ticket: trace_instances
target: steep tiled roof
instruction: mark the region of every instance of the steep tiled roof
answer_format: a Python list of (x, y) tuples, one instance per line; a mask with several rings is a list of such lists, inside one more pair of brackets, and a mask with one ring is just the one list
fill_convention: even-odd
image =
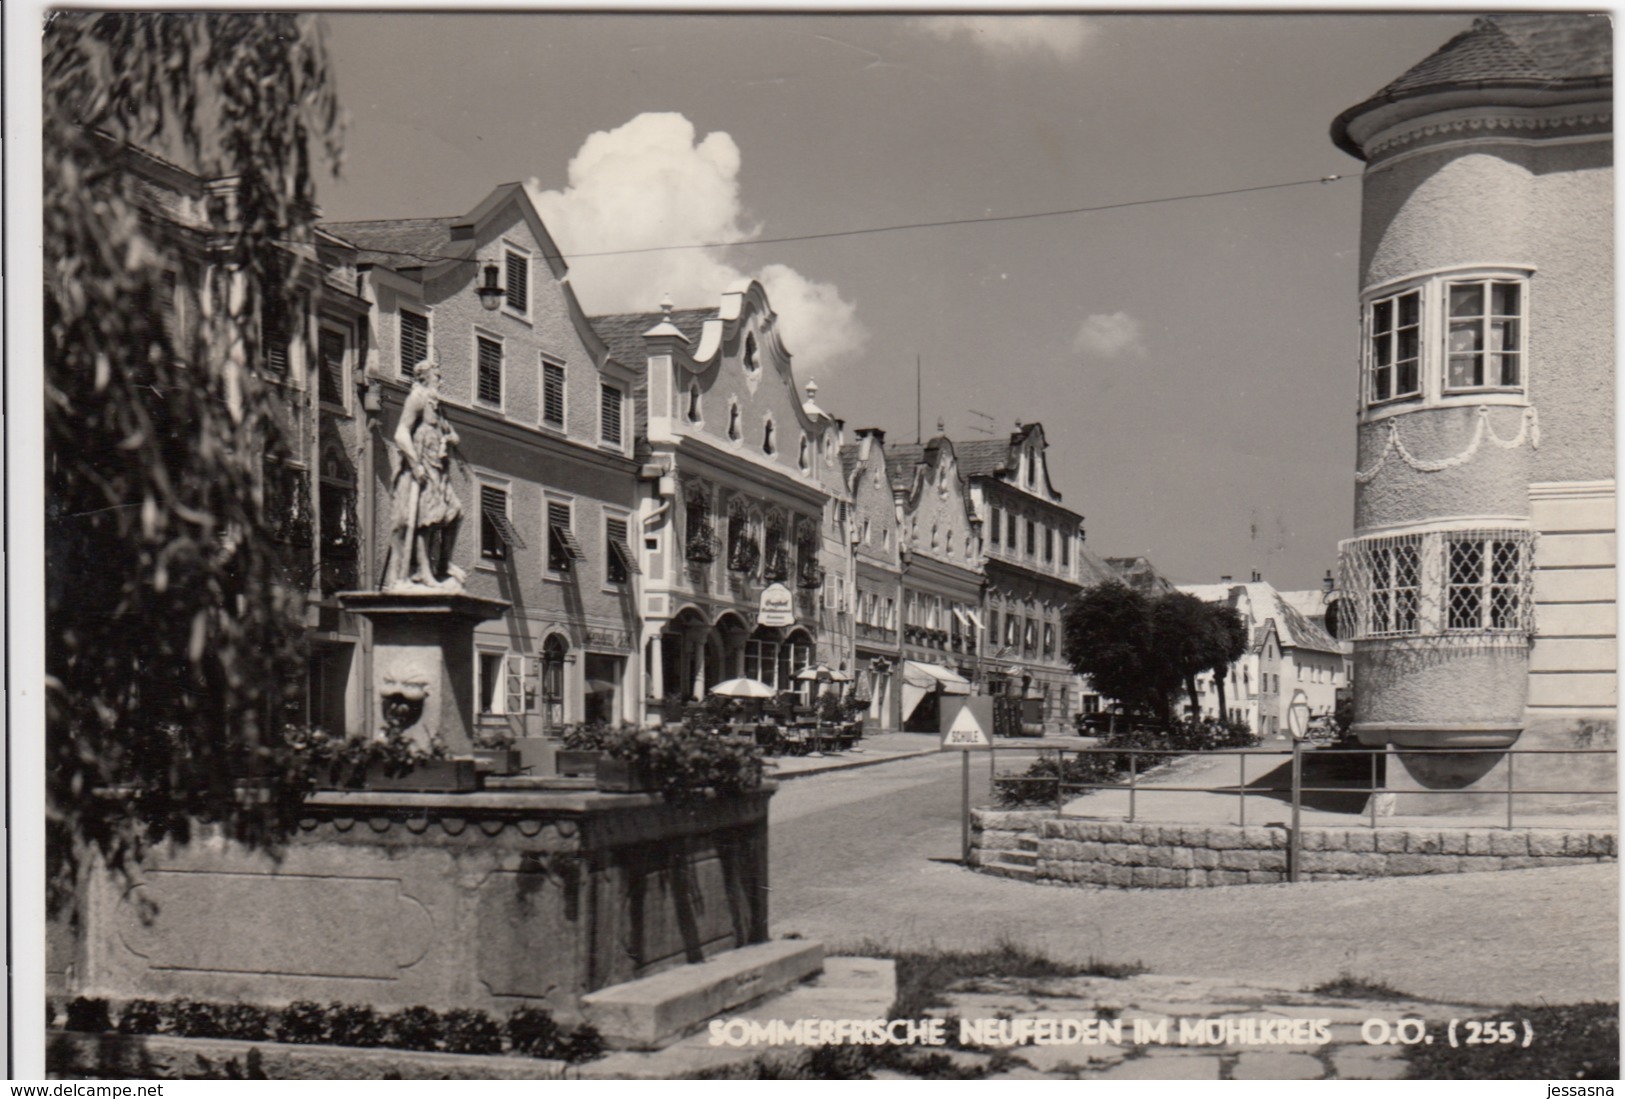
[(1345, 150), (1359, 156), (1347, 133), (1348, 124), (1357, 116), (1378, 105), (1428, 93), (1454, 89), (1491, 87), (1558, 90), (1612, 85), (1612, 24), (1608, 15), (1575, 13), (1496, 14), (1476, 19), (1470, 29), (1459, 34), (1368, 99), (1340, 114), (1331, 128), (1334, 141)]
[(1394, 98), (1407, 93), (1445, 85), (1490, 84), (1559, 86), (1566, 83), (1590, 82), (1611, 77), (1611, 22), (1607, 16), (1577, 14), (1503, 15), (1476, 19), (1471, 29), (1459, 35), (1377, 93), (1376, 98)]
[(853, 472), (857, 467), (861, 453), (862, 443), (852, 443), (841, 446), (839, 450), (839, 456), (844, 480), (849, 482)]
[(1104, 565), (1111, 570), (1112, 577), (1146, 595), (1157, 595), (1175, 590), (1175, 586), (1157, 572), (1154, 566), (1143, 556), (1128, 557), (1108, 557), (1103, 559)]
[(422, 267), (447, 254), (451, 242), (450, 228), (459, 219), (444, 217), (348, 222), (323, 222), (320, 227), (326, 232), (356, 247), (360, 254), (357, 261), (395, 269)]
[(894, 488), (907, 488), (912, 485), (915, 467), (924, 460), (925, 444), (890, 444), (886, 450), (886, 462), (888, 478)]
[(1238, 588), (1245, 589), (1252, 605), (1254, 617), (1259, 620), (1274, 619), (1282, 645), (1340, 654), (1341, 646), (1325, 630), (1285, 599), (1269, 583), (1260, 581), (1240, 584), (1231, 583), (1180, 585), (1178, 590), (1191, 594), (1206, 602), (1229, 602), (1231, 592)]
[[(647, 351), (642, 335), (664, 320), (664, 313), (657, 312), (602, 315), (590, 317), (590, 323), (609, 346), (611, 355), (615, 360), (627, 366), (640, 367), (647, 361)], [(669, 319), (689, 339), (691, 346), (697, 346), (704, 321), (718, 317), (717, 308), (675, 309)]]
[(1087, 550), (1080, 547), (1077, 552), (1078, 582), (1085, 589), (1113, 581), (1122, 581), (1123, 577), (1105, 561)]
[(954, 446), (961, 473), (967, 478), (979, 476), (990, 476), (1009, 468), (1010, 445), (1008, 440), (992, 439), (978, 439), (965, 441), (955, 441)]

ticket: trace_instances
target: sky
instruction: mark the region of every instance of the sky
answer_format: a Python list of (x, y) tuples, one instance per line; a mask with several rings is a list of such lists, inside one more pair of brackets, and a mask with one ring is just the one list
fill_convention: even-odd
[[(1176, 583), (1260, 573), (1280, 589), (1316, 588), (1352, 527), (1357, 369), (1359, 163), (1330, 144), (1330, 121), (1423, 58), (1472, 21), (1461, 13), (1060, 16), (677, 14), (326, 14), (338, 95), (349, 116), (342, 178), (320, 185), (322, 214), (333, 221), (464, 214), (501, 182), (528, 181), (588, 313), (655, 310), (666, 292), (679, 307), (715, 305), (727, 284), (744, 275), (763, 280), (801, 382), (817, 381), (819, 404), (854, 427), (883, 426), (890, 441), (911, 442), (943, 421), (951, 438), (976, 439), (1039, 420), (1050, 443), (1051, 476), (1067, 505), (1084, 515), (1088, 546), (1100, 556), (1144, 555)], [(874, 232), (896, 226), (1106, 207), (1092, 212)], [(582, 253), (720, 242), (733, 244), (593, 258)], [(1218, 197), (1158, 200), (1301, 181), (1316, 182)]]

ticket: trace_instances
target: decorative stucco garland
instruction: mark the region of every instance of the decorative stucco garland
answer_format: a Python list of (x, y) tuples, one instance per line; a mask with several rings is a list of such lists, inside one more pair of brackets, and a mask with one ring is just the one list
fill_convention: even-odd
[(1553, 117), (1539, 118), (1523, 117), (1459, 118), (1418, 127), (1373, 143), (1368, 152), (1368, 156), (1375, 156), (1400, 146), (1437, 136), (1482, 131), (1544, 130), (1578, 128), (1611, 124), (1612, 116), (1610, 111), (1596, 111)]
[(1389, 433), (1383, 450), (1372, 467), (1366, 470), (1356, 470), (1355, 475), (1356, 482), (1364, 484), (1375, 478), (1384, 465), (1390, 452), (1397, 451), (1406, 464), (1418, 472), (1433, 473), (1460, 466), (1472, 460), (1486, 436), (1490, 441), (1504, 449), (1511, 450), (1521, 446), (1527, 437), (1532, 449), (1538, 449), (1540, 433), (1536, 409), (1531, 407), (1524, 410), (1516, 437), (1505, 441), (1497, 435), (1489, 419), (1489, 406), (1478, 406), (1478, 419), (1471, 442), (1459, 455), (1435, 461), (1419, 460), (1407, 450), (1399, 434), (1397, 419), (1389, 421)]

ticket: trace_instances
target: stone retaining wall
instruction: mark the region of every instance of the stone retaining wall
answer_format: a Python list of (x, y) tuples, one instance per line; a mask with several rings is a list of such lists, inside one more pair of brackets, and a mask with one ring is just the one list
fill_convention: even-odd
[[(985, 871), (1065, 884), (1173, 888), (1288, 881), (1289, 831), (1283, 827), (1119, 822), (1059, 817), (1049, 812), (974, 810), (971, 864)], [(1517, 828), (1349, 827), (1306, 827), (1302, 834), (1300, 882), (1529, 868), (1606, 861), (1616, 858), (1616, 833), (1585, 829)]]

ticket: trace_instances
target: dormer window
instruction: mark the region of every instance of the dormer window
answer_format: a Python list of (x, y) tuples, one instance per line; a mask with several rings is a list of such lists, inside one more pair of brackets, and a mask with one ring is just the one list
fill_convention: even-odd
[(763, 453), (771, 457), (776, 454), (775, 428), (771, 416), (765, 420), (763, 431), (762, 444)]
[(759, 364), (756, 340), (753, 334), (747, 334), (743, 352), (743, 367), (747, 373), (754, 374), (760, 369)]
[(805, 434), (801, 434), (798, 451), (798, 467), (803, 474), (810, 474), (812, 465), (810, 451), (810, 444)]
[(738, 442), (741, 438), (740, 413), (737, 401), (730, 401), (728, 426), (727, 427), (727, 436), (730, 441)]
[(700, 388), (697, 383), (691, 383), (688, 398), (688, 404), (686, 414), (687, 421), (692, 424), (702, 423), (701, 396)]

